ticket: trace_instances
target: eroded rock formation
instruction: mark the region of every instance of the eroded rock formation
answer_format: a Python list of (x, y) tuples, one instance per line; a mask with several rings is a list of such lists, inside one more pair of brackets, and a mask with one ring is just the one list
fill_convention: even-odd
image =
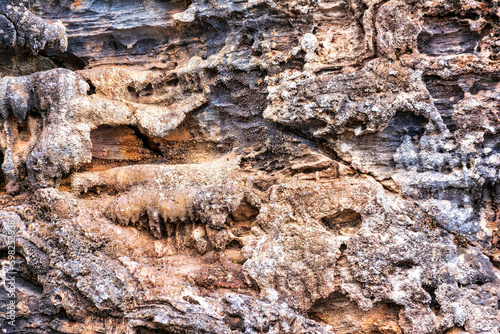
[[(156, 0), (0, 1), (0, 243), (1, 255), (0, 287), (2, 327), (7, 333), (408, 333), (500, 333), (500, 4), (494, 0), (372, 0), (290, 1), (286, 0), (170, 1)], [(15, 323), (9, 323), (12, 312), (11, 303), (16, 303)]]

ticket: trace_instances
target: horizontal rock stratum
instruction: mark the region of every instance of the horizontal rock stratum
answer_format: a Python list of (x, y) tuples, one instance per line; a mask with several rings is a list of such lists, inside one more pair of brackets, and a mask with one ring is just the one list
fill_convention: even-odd
[(495, 0), (222, 0), (76, 0), (0, 0), (0, 325), (4, 333), (107, 333), (111, 334), (200, 333), (471, 334), (500, 334), (500, 3)]

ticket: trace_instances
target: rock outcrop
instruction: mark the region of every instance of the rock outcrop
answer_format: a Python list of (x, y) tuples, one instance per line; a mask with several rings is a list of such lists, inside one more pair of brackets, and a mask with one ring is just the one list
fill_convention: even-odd
[(191, 1), (129, 0), (76, 1), (0, 1), (0, 310), (2, 330), (7, 333), (264, 333), (500, 334), (500, 5), (497, 1), (451, 0), (336, 0), (314, 1), (269, 0)]

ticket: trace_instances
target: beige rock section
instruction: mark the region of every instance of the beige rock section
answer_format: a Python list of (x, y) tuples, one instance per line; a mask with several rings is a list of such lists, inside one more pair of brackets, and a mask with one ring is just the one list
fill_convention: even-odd
[(75, 193), (87, 192), (90, 188), (99, 187), (111, 189), (115, 191), (123, 191), (138, 186), (146, 186), (151, 185), (166, 189), (173, 189), (191, 186), (228, 185), (237, 185), (243, 182), (240, 172), (240, 158), (233, 155), (228, 155), (211, 162), (203, 164), (175, 165), (165, 165), (161, 164), (151, 165), (135, 165), (111, 169), (105, 171), (92, 173), (76, 173), (72, 175), (71, 185), (72, 189)]
[[(107, 333), (112, 334), (199, 333), (500, 334), (500, 10), (497, 1), (302, 0), (166, 1), (155, 0), (45, 1), (0, 2), (0, 300), (0, 316), (11, 317), (10, 302), (16, 302), (15, 324), (0, 322), (3, 333)], [(7, 283), (15, 276), (15, 289)]]
[[(7, 186), (9, 192), (16, 191), (15, 183), (25, 176), (22, 165), (26, 165), (28, 175), (32, 183), (43, 186), (56, 184), (62, 175), (91, 162), (91, 149), (90, 132), (101, 125), (134, 125), (142, 132), (150, 136), (164, 138), (181, 123), (187, 113), (204, 103), (204, 94), (194, 94), (180, 104), (175, 104), (175, 99), (182, 97), (182, 90), (167, 90), (164, 95), (151, 102), (142, 103), (136, 100), (136, 93), (132, 94), (125, 87), (135, 87), (139, 89), (146, 85), (145, 81), (150, 80), (149, 75), (111, 68), (97, 73), (81, 73), (93, 77), (99, 94), (88, 95), (89, 86), (82, 76), (70, 71), (60, 69), (36, 73), (26, 77), (4, 77), (0, 81), (2, 106), (1, 113), (5, 119), (3, 140), (6, 159), (2, 166), (5, 176), (9, 182)], [(17, 122), (27, 120), (27, 140), (19, 139)], [(108, 89), (101, 91), (100, 82), (106, 82)], [(28, 115), (28, 111), (35, 111), (37, 116)], [(8, 119), (11, 112), (17, 119)], [(161, 102), (167, 106), (157, 105)]]

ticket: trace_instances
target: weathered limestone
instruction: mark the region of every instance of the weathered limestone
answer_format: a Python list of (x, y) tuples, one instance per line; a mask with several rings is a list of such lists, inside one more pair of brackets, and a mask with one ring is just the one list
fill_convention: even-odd
[[(500, 10), (496, 1), (440, 0), (212, 1), (109, 0), (95, 1), (0, 1), (0, 297), (5, 301), (12, 299), (7, 284), (9, 267), (16, 268), (16, 327), (2, 324), (7, 333), (346, 333), (423, 334), (439, 333), (500, 334), (500, 66)], [(15, 255), (7, 256), (14, 232)], [(0, 314), (9, 314), (5, 303), (0, 305)]]

